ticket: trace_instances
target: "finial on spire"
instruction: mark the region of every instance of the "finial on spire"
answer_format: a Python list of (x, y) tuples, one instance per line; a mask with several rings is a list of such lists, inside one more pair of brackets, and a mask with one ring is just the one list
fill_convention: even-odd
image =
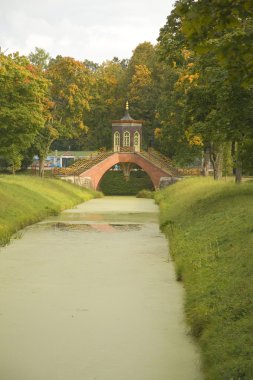
[(127, 100), (126, 103), (125, 113), (124, 117), (120, 120), (133, 120), (131, 116), (129, 114), (129, 104)]

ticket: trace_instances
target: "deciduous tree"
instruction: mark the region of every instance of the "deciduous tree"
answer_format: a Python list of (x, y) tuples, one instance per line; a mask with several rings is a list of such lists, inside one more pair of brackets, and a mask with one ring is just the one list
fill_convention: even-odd
[(90, 72), (83, 63), (67, 57), (66, 58), (60, 57), (51, 60), (49, 65), (45, 72), (45, 76), (50, 82), (50, 90), (46, 107), (45, 122), (45, 128), (37, 140), (37, 146), (40, 159), (40, 174), (43, 175), (44, 161), (49, 151), (51, 145), (58, 137), (73, 138), (79, 137), (81, 133), (86, 132), (88, 129), (85, 123), (86, 115), (90, 108), (89, 102), (91, 98), (90, 94), (90, 90), (92, 83)]
[(0, 154), (6, 158), (10, 164), (13, 173), (20, 168), (23, 155), (25, 151), (33, 144), (38, 133), (44, 129), (44, 119), (43, 115), (44, 109), (44, 101), (48, 87), (48, 81), (40, 75), (40, 73), (27, 59), (16, 54), (7, 56), (0, 53), (0, 100), (1, 104), (0, 111)]

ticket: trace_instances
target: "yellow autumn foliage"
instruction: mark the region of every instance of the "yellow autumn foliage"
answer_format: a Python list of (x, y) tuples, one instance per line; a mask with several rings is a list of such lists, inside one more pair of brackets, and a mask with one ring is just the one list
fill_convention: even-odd
[(155, 128), (154, 133), (155, 139), (157, 139), (161, 138), (162, 134), (162, 129), (160, 128)]
[(152, 81), (151, 76), (151, 72), (147, 66), (145, 65), (136, 65), (135, 68), (135, 73), (132, 78), (132, 85), (138, 85), (143, 87), (150, 84)]
[(195, 79), (196, 81), (199, 77), (199, 73), (194, 73), (196, 74), (185, 74), (180, 76), (178, 80), (179, 84), (180, 82), (182, 83), (188, 80), (191, 84)]
[(83, 131), (88, 132), (88, 127), (85, 125), (84, 124), (82, 121), (79, 123), (79, 128)]
[(187, 49), (183, 49), (181, 52), (185, 60), (188, 60), (191, 56), (191, 52), (188, 50)]
[(188, 141), (191, 146), (203, 146), (203, 142), (202, 138), (198, 135), (195, 135), (188, 131), (185, 131), (185, 135)]

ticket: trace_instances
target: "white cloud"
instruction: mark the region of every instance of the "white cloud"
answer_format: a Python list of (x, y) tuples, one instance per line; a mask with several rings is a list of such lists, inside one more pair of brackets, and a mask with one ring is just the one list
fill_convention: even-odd
[(155, 43), (159, 34), (159, 30), (165, 23), (173, 2), (172, 0), (130, 0), (126, 1), (120, 0), (73, 0), (69, 2), (62, 0), (46, 0), (42, 2), (37, 0), (7, 0), (1, 5), (0, 18), (1, 31), (0, 36), (0, 45), (4, 51), (8, 47), (10, 52), (18, 50), (22, 54), (27, 54), (37, 46), (43, 48), (53, 56), (59, 55), (70, 56), (80, 60), (87, 59), (99, 62), (118, 56), (120, 58), (129, 58), (133, 49), (141, 42), (148, 41)]
[(31, 33), (27, 38), (25, 42), (25, 51), (29, 53), (30, 52), (35, 49), (34, 48), (35, 46), (42, 47), (46, 47), (47, 50), (51, 50), (53, 48), (54, 44), (52, 37), (45, 35), (35, 33)]

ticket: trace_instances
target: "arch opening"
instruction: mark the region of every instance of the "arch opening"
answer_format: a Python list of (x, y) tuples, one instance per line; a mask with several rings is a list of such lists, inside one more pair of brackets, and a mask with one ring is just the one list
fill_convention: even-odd
[[(118, 162), (117, 164), (107, 170), (103, 175), (100, 180), (98, 184), (98, 189), (102, 191), (106, 195), (136, 195), (140, 191), (145, 189), (150, 191), (154, 190), (154, 185), (152, 180), (148, 173), (144, 170), (138, 165), (130, 163), (122, 163)], [(125, 174), (126, 164), (129, 171), (127, 177)]]

